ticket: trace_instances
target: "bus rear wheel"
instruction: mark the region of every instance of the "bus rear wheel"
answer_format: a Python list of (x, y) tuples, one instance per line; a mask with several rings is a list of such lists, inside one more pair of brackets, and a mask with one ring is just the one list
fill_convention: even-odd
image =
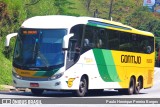
[(80, 81), (79, 88), (78, 90), (74, 91), (74, 93), (76, 96), (81, 97), (85, 96), (85, 94), (86, 94), (88, 89), (86, 88), (88, 88), (87, 83), (87, 81), (85, 77), (82, 77)]
[(133, 76), (130, 80), (129, 85), (130, 86), (126, 89), (118, 89), (118, 92), (122, 94), (132, 95), (133, 94), (135, 89), (135, 84)]
[(132, 95), (134, 93), (135, 85), (134, 79), (133, 76), (130, 80), (129, 87), (127, 90), (127, 94), (130, 95)]
[(139, 94), (140, 90), (142, 87), (142, 81), (139, 77), (138, 82), (135, 87), (134, 92), (135, 94)]
[(32, 94), (39, 96), (43, 94), (44, 90), (42, 89), (31, 89)]

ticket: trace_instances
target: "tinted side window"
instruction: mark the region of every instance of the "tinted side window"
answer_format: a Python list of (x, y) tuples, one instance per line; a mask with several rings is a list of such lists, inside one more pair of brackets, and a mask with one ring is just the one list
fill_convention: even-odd
[(69, 39), (69, 43), (67, 57), (67, 64), (66, 69), (67, 69), (71, 66), (76, 63), (76, 60), (77, 62), (80, 56), (81, 47), (82, 35), (83, 29), (83, 25), (77, 25), (73, 27), (72, 26), (70, 33), (72, 33), (75, 35)]
[(131, 35), (130, 35), (127, 33), (123, 32), (119, 32), (120, 36), (119, 38), (120, 40), (119, 50), (124, 51), (133, 51), (132, 46), (133, 44), (131, 42)]
[(141, 38), (139, 42), (139, 48), (140, 46), (139, 52), (150, 54), (150, 53), (154, 52), (154, 38), (153, 37), (141, 36), (139, 37)]
[(107, 30), (99, 28), (98, 31), (97, 40), (96, 45), (97, 47), (96, 48), (106, 49), (107, 47), (107, 38), (106, 34), (107, 36), (106, 31)]
[[(127, 33), (124, 32), (123, 35), (120, 36), (120, 51), (136, 52), (139, 53), (146, 53), (148, 54), (153, 52), (154, 50), (154, 38), (152, 37), (150, 37), (142, 35)], [(121, 33), (122, 35), (122, 32)]]
[(98, 32), (97, 31), (95, 27), (90, 26), (86, 26), (85, 31), (83, 43), (83, 52), (81, 53), (83, 53), (91, 49), (96, 47), (96, 39), (97, 37), (96, 36)]
[(107, 34), (108, 44), (108, 49), (113, 50), (119, 50), (119, 35), (118, 31), (111, 30), (107, 30)]
[(153, 52), (154, 50), (154, 38), (152, 37), (146, 36), (144, 35), (134, 34), (126, 32), (119, 31), (107, 29), (92, 26), (88, 26), (88, 24), (85, 29), (84, 39), (82, 40), (83, 42), (83, 49), (82, 53), (83, 53), (91, 49), (96, 48), (105, 49), (114, 50), (130, 52), (145, 53), (147, 53), (148, 54)]

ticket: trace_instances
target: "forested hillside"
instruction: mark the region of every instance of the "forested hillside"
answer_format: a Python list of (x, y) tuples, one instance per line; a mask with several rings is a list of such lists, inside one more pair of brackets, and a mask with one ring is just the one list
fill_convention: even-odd
[[(10, 33), (17, 32), (22, 22), (28, 18), (35, 16), (46, 15), (55, 15), (57, 14), (62, 15), (83, 16), (93, 16), (93, 14), (97, 9), (97, 16), (101, 18), (108, 19), (109, 15), (110, 0), (0, 0), (0, 84), (12, 84), (11, 75), (11, 69), (12, 71), (11, 64), (13, 48), (15, 42), (14, 38), (11, 43), (12, 52), (11, 50), (9, 54), (6, 53), (4, 46), (5, 36)], [(112, 13), (112, 20), (120, 22), (126, 24), (139, 29), (148, 31), (154, 33), (157, 38), (157, 42), (159, 39), (160, 35), (160, 14), (156, 13), (153, 13), (148, 10), (148, 8), (142, 6), (143, 2), (143, 0), (113, 0)], [(156, 46), (158, 47), (158, 41)]]

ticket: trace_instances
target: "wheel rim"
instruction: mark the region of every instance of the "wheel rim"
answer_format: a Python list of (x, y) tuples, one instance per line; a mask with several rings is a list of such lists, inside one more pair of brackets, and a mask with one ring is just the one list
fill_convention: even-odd
[(138, 83), (137, 88), (137, 90), (140, 90), (140, 83)]
[(137, 93), (139, 93), (141, 86), (141, 82), (142, 81), (138, 80), (138, 85), (137, 83), (136, 89)]
[(86, 85), (84, 81), (82, 81), (81, 80), (79, 89), (80, 93), (85, 93)]
[(131, 95), (132, 94), (134, 90), (134, 81), (132, 79), (130, 85), (129, 91)]

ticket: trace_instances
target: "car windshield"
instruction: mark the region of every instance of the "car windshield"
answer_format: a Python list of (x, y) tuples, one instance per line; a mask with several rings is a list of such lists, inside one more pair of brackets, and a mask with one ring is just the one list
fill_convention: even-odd
[(62, 50), (62, 47), (63, 37), (66, 35), (67, 31), (66, 29), (20, 29), (17, 39), (15, 48), (14, 52), (13, 63), (15, 66), (23, 67), (27, 69), (35, 69), (54, 67), (54, 68), (56, 67), (63, 66), (64, 64), (64, 54)]

